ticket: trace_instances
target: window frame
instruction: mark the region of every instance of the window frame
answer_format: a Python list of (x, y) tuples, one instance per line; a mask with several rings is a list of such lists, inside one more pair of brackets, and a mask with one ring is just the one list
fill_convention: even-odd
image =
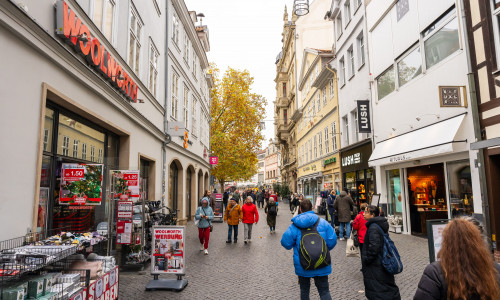
[[(90, 3), (92, 19), (93, 22), (107, 40), (114, 45), (115, 45), (116, 36), (115, 31), (117, 4), (118, 0), (102, 0), (101, 17), (100, 24), (97, 24), (95, 19), (96, 11), (95, 7), (96, 3), (96, 0), (92, 0), (92, 2)], [(113, 6), (113, 10), (111, 18), (111, 27), (110, 32), (111, 36), (109, 38), (105, 31), (105, 23), (107, 19), (106, 17), (107, 9), (107, 4), (109, 3)]]
[(61, 144), (62, 150), (61, 155), (64, 156), (69, 156), (69, 151), (70, 137), (68, 136), (63, 136), (63, 140), (62, 145)]
[(500, 70), (500, 7), (496, 8), (495, 7), (495, 0), (490, 0), (491, 11), (494, 42), (494, 47), (496, 62), (496, 70)]
[(179, 18), (175, 11), (174, 11), (172, 15), (172, 40), (178, 49), (179, 49), (179, 33), (180, 35), (179, 28)]
[(83, 160), (87, 160), (87, 143), (82, 143), (82, 152), (81, 159)]
[(365, 55), (365, 41), (363, 33), (363, 30), (358, 36), (356, 40), (357, 42), (357, 50), (359, 54), (358, 57), (358, 65), (359, 63), (358, 70), (359, 70), (364, 66), (366, 58)]
[(183, 121), (185, 126), (185, 130), (188, 131), (189, 131), (189, 88), (184, 83), (183, 96)]
[[(396, 89), (398, 89), (407, 84), (415, 79), (416, 79), (423, 74), (424, 74), (425, 63), (424, 56), (425, 55), (422, 51), (422, 47), (420, 43), (418, 42), (414, 44), (401, 55), (395, 62), (395, 67), (396, 75), (395, 79)], [(418, 50), (416, 49), (420, 48), (420, 56), (421, 72), (414, 78), (401, 85), (400, 82), (400, 78), (399, 74), (400, 74), (399, 66), (400, 62), (404, 60), (406, 58), (416, 50)]]
[(343, 33), (342, 18), (342, 12), (338, 12), (340, 13), (336, 16), (335, 20), (336, 34), (337, 40), (339, 40)]
[(343, 87), (346, 83), (346, 75), (345, 70), (346, 72), (345, 65), (345, 60), (344, 56), (342, 56), (339, 61), (340, 66), (339, 71), (340, 69), (340, 79), (341, 87)]
[(350, 22), (351, 22), (352, 16), (351, 5), (350, 0), (346, 0), (344, 4), (344, 11), (345, 23), (345, 27), (343, 28), (347, 28)]
[(329, 80), (329, 97), (332, 98), (333, 98), (335, 94), (334, 91), (335, 93), (334, 88), (334, 80), (333, 78)]
[(321, 158), (323, 155), (323, 148), (322, 137), (322, 133), (321, 131), (317, 133), (318, 137), (318, 141), (319, 155)]
[(336, 121), (335, 121), (331, 123), (332, 137), (332, 152), (335, 152), (338, 148), (337, 140), (336, 125)]
[(322, 90), (323, 103), (323, 107), (327, 106), (328, 101), (327, 96), (327, 91), (326, 93), (327, 88), (325, 86)]
[(329, 154), (330, 153), (329, 140), (329, 133), (328, 126), (324, 128), (325, 142), (325, 154)]
[[(396, 91), (396, 71), (395, 64), (393, 63), (387, 68), (376, 78), (375, 83), (376, 88), (377, 100), (380, 101)], [(379, 97), (379, 93), (378, 80), (388, 72), (391, 68), (394, 75), (394, 89), (389, 93), (381, 98)]]
[(194, 95), (194, 92), (192, 95), (192, 101), (191, 105), (192, 107), (191, 111), (192, 115), (191, 130), (192, 128), (192, 136), (196, 138), (197, 136), (196, 132), (197, 126), (196, 119), (197, 121), (197, 107), (198, 101)]
[[(150, 38), (149, 64), (148, 77), (148, 87), (151, 93), (156, 97), (157, 95), (158, 69), (158, 66), (159, 52), (154, 43), (152, 39)], [(152, 60), (152, 56), (155, 55), (154, 60), (153, 62)], [(154, 78), (152, 78), (152, 75), (154, 75)], [(154, 72), (154, 74), (151, 73)]]
[[(131, 70), (135, 72), (138, 77), (141, 69), (141, 63), (140, 59), (141, 57), (142, 43), (141, 41), (143, 36), (142, 31), (144, 24), (140, 16), (137, 11), (133, 5), (131, 5), (129, 15), (129, 25), (128, 40), (129, 42), (127, 47), (129, 48), (128, 55), (128, 63)], [(131, 18), (133, 14), (136, 21), (135, 24), (135, 31), (132, 30), (132, 22)], [(134, 38), (135, 42), (131, 50), (131, 39)], [(131, 60), (130, 55), (133, 50), (133, 61), (129, 61)]]
[(354, 52), (354, 48), (352, 44), (347, 50), (347, 54), (349, 61), (348, 68), (349, 76), (349, 80), (351, 80), (355, 75), (355, 67), (354, 58), (355, 60)]
[(72, 156), (74, 158), (78, 158), (78, 152), (79, 144), (79, 140), (74, 139), (73, 141)]
[(175, 120), (177, 120), (178, 116), (178, 97), (179, 81), (180, 77), (179, 76), (176, 72), (172, 72), (172, 82), (171, 101), (171, 117)]

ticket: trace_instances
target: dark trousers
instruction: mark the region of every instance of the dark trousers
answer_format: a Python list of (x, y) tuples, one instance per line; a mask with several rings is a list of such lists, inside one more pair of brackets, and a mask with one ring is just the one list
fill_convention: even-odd
[[(318, 290), (319, 295), (321, 300), (332, 300), (329, 289), (328, 276), (318, 276), (316, 277), (312, 277)], [(300, 288), (300, 300), (310, 300), (310, 277), (306, 277), (298, 276)]]
[(363, 260), (362, 253), (364, 243), (359, 243), (359, 247), (361, 262)]
[(204, 244), (204, 248), (207, 249), (208, 249), (209, 240), (210, 236), (210, 227), (206, 227), (208, 228), (198, 228), (199, 230), (199, 239), (201, 244)]
[(258, 204), (258, 208), (264, 208), (264, 201), (259, 201), (257, 202)]
[(225, 210), (228, 204), (227, 202), (223, 202), (224, 207), (224, 211)]
[(329, 207), (328, 211), (330, 216), (330, 220), (329, 220), (331, 224), (332, 227), (335, 228), (335, 211), (334, 209), (330, 209)]
[(238, 233), (238, 225), (228, 225), (228, 241), (231, 241), (233, 229), (234, 229), (234, 241), (237, 241)]

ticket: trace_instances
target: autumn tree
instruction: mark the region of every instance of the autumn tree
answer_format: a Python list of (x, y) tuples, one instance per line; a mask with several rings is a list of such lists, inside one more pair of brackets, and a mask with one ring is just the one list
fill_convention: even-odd
[(214, 85), (211, 91), (211, 149), (214, 155), (219, 157), (219, 163), (212, 169), (211, 174), (218, 180), (223, 190), (225, 182), (248, 180), (258, 171), (258, 162), (256, 153), (260, 149), (263, 138), (261, 131), (260, 122), (264, 118), (266, 101), (261, 95), (252, 93), (251, 88), (254, 81), (248, 70), (239, 71), (229, 67), (220, 79), (220, 70), (212, 64), (212, 74), (214, 78)]

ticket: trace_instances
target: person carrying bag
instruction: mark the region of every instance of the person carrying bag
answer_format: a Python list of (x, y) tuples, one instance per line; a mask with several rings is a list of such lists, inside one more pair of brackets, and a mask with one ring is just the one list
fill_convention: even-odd
[(198, 207), (195, 214), (195, 224), (197, 225), (199, 232), (199, 238), (201, 245), (200, 251), (204, 251), (204, 255), (208, 255), (208, 250), (207, 250), (209, 242), (210, 234), (212, 227), (211, 222), (214, 216), (213, 211), (209, 204), (210, 199), (207, 197), (203, 197), (201, 201), (201, 206)]

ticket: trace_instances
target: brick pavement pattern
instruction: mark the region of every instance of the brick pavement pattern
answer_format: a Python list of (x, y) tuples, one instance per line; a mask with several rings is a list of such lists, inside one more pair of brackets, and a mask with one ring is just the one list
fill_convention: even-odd
[[(119, 284), (119, 300), (138, 299), (294, 299), (299, 299), (299, 290), (298, 279), (294, 272), (292, 257), (292, 250), (287, 251), (280, 244), (281, 237), (290, 224), (291, 215), (287, 208), (280, 211), (277, 218), (276, 234), (270, 235), (263, 209), (258, 209), (262, 219), (253, 229), (252, 243), (243, 244), (243, 226), (239, 225), (239, 240), (237, 244), (226, 244), (227, 232), (227, 223), (214, 223), (214, 230), (210, 236), (209, 255), (205, 255), (199, 249), (198, 230), (192, 222), (187, 225), (186, 246), (186, 278), (189, 283), (182, 292), (162, 291), (145, 291), (145, 286), (152, 278), (147, 267), (145, 276), (135, 272), (121, 272)], [(396, 281), (400, 289), (402, 299), (412, 299), (424, 269), (429, 262), (427, 240), (413, 236), (390, 233), (399, 251), (404, 265), (404, 271), (396, 276)], [(333, 272), (329, 277), (331, 295), (333, 299), (365, 299), (360, 258), (345, 256), (346, 241), (339, 241), (331, 252)], [(318, 291), (311, 280), (311, 299), (319, 299)], [(173, 276), (164, 276), (160, 278), (176, 278)]]

